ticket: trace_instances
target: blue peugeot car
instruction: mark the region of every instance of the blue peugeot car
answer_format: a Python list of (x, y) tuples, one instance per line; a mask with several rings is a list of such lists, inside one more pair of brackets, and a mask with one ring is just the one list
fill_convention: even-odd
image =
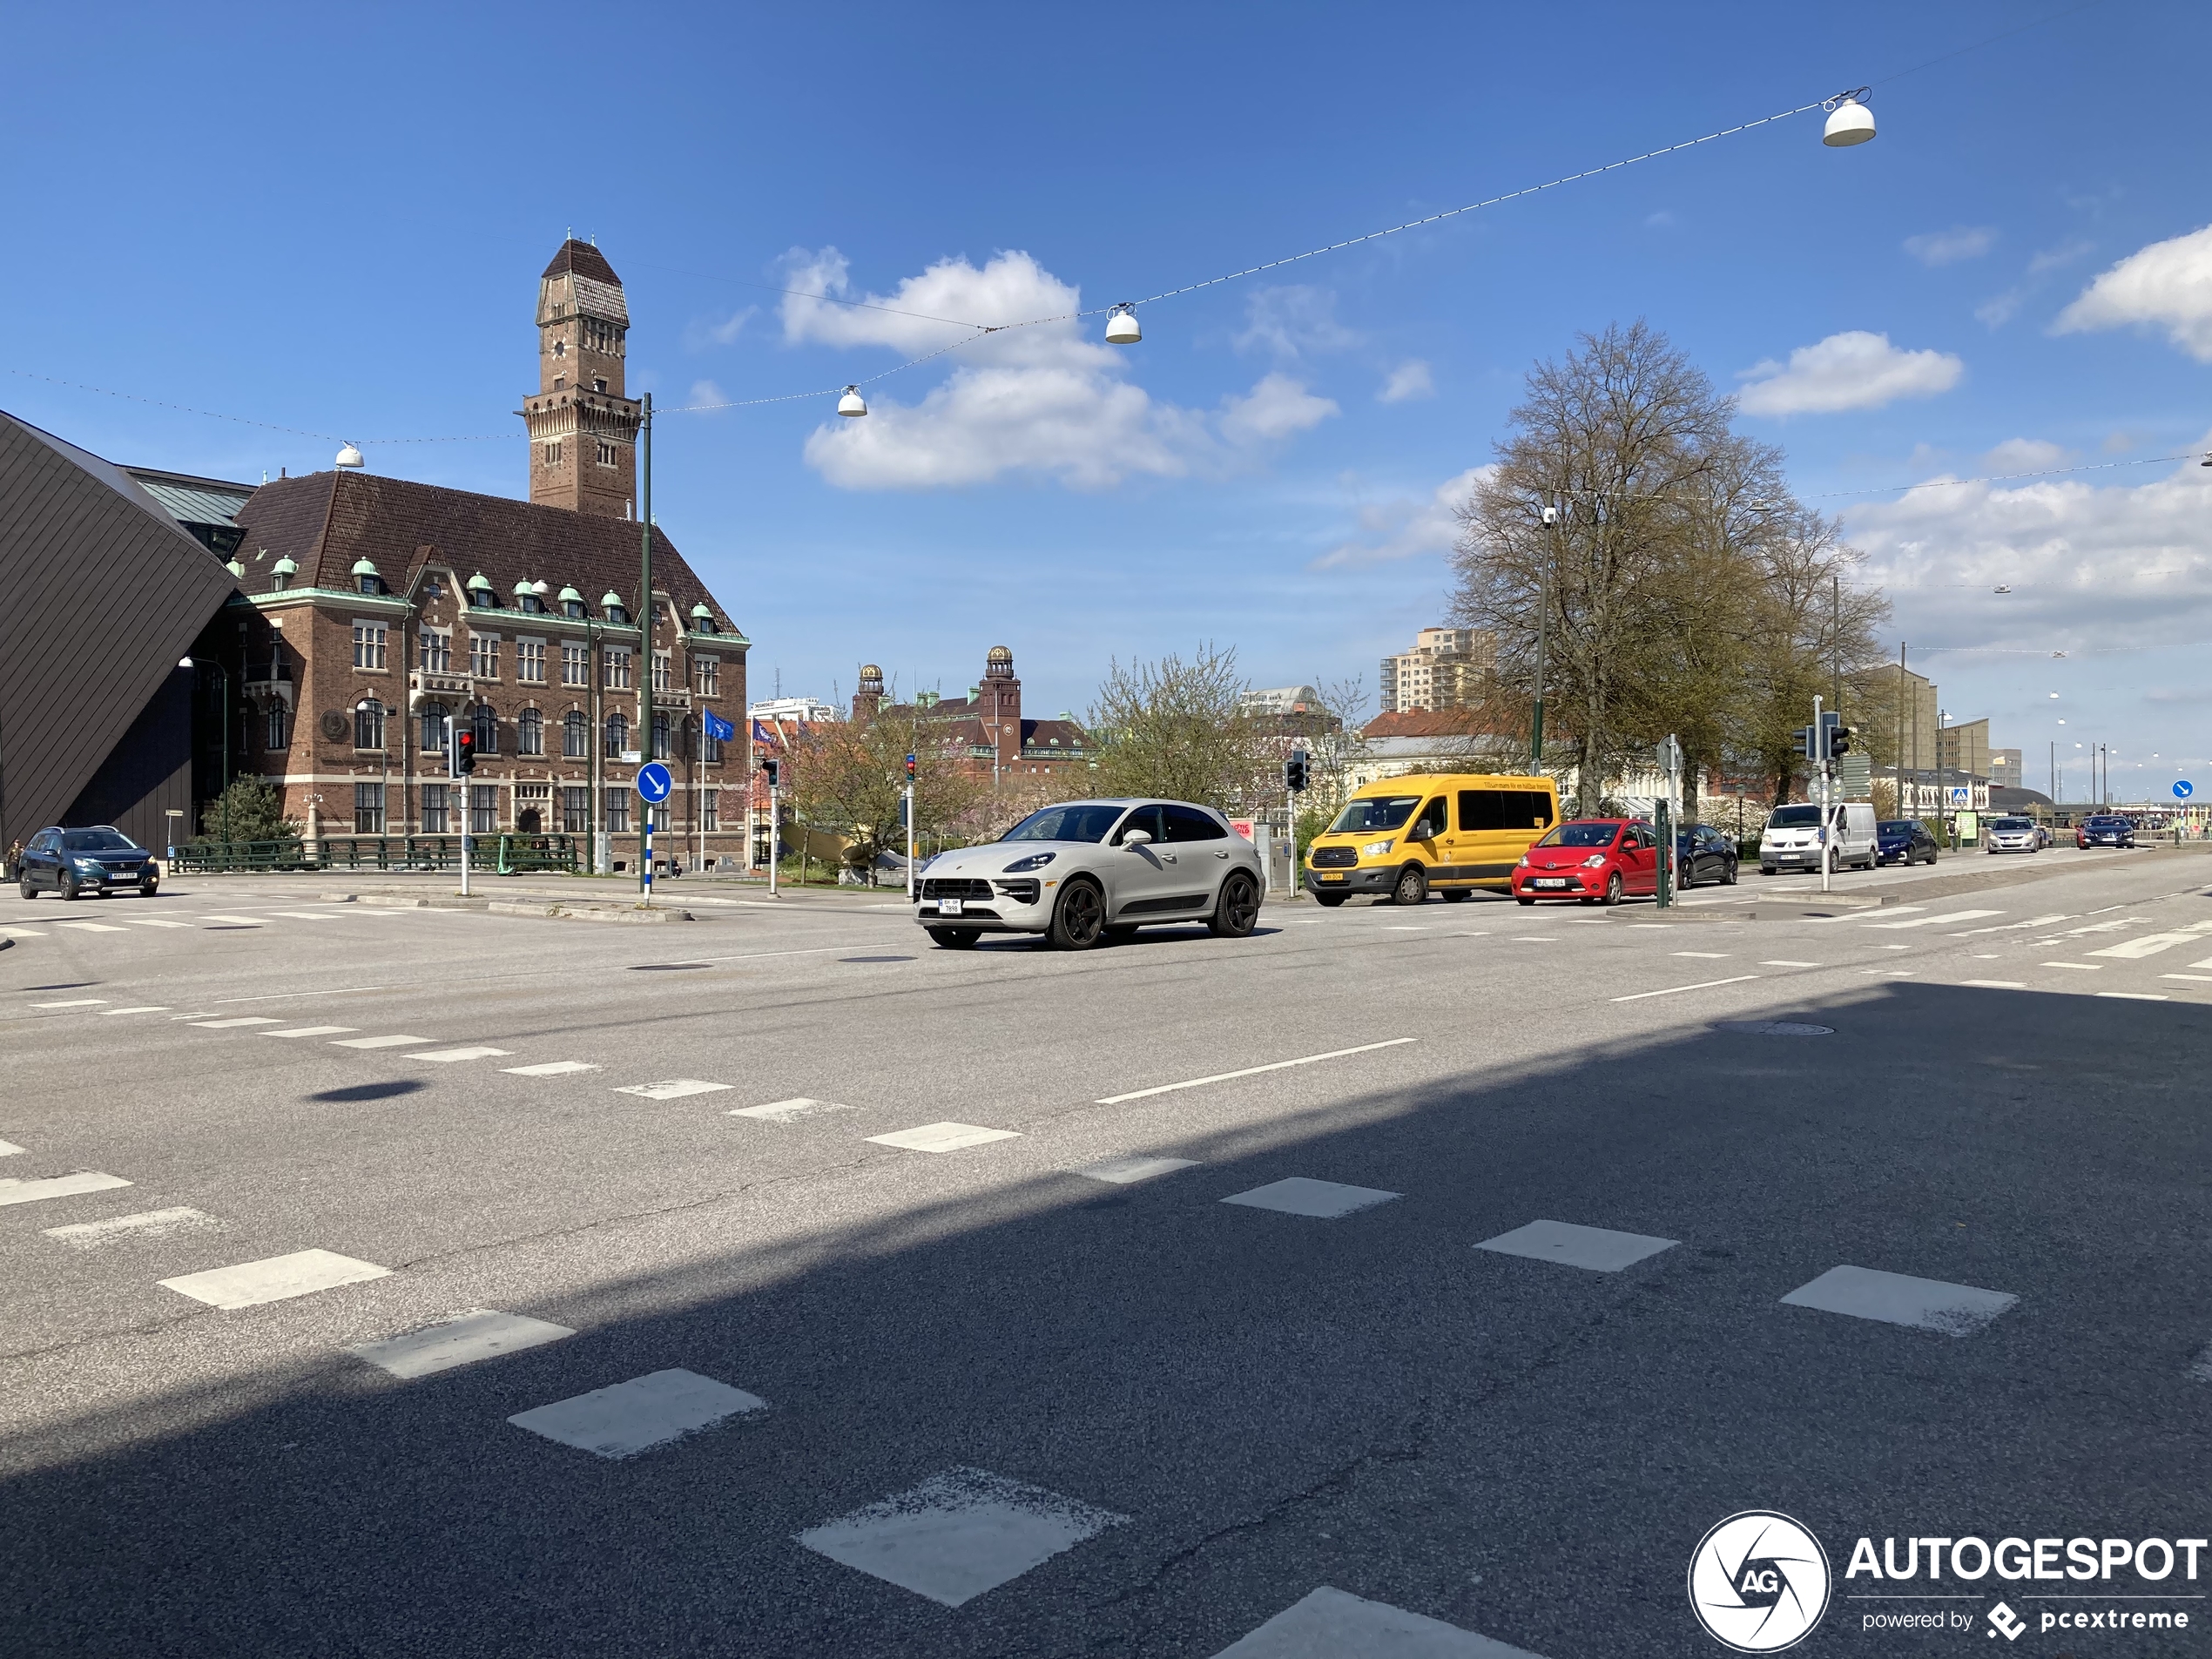
[(1884, 820), (1877, 825), (1877, 863), (1881, 864), (1899, 863), (1908, 865), (1924, 860), (1931, 865), (1937, 861), (1939, 846), (1932, 833), (1918, 819)]
[(75, 829), (51, 826), (37, 833), (22, 853), (18, 890), (24, 900), (33, 899), (40, 889), (51, 888), (65, 900), (75, 900), (82, 892), (102, 894), (129, 889), (151, 899), (158, 890), (160, 871), (152, 855), (111, 826)]

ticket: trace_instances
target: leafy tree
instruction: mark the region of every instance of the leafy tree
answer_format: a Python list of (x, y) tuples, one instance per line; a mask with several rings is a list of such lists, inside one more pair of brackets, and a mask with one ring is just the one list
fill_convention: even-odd
[(1257, 801), (1276, 765), (1275, 743), (1263, 719), (1244, 704), (1250, 688), (1236, 670), (1236, 652), (1208, 644), (1202, 644), (1189, 661), (1171, 653), (1155, 662), (1112, 663), (1088, 718), (1097, 764), (1090, 781), (1095, 792), (1107, 797), (1147, 795), (1190, 801), (1224, 809)]
[(942, 731), (907, 706), (887, 708), (869, 721), (819, 722), (789, 747), (792, 792), (796, 814), (803, 824), (836, 834), (847, 841), (846, 861), (874, 885), (876, 860), (886, 851), (905, 852), (906, 831), (900, 822), (900, 803), (906, 783), (905, 756), (913, 752), (917, 763), (915, 822), (918, 840), (941, 839), (974, 809), (977, 796), (988, 794), (988, 781), (978, 778), (957, 749), (948, 746)]
[(247, 775), (234, 779), (222, 795), (202, 807), (201, 840), (219, 841), (226, 838), (233, 842), (297, 841), (302, 834), (302, 823), (282, 816), (280, 792), (260, 777)]

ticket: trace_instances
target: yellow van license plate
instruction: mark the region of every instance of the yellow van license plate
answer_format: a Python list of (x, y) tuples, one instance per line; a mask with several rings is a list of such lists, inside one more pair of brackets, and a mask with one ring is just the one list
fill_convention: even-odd
[(1329, 873), (1321, 874), (1320, 879), (1325, 881), (1340, 881), (1345, 879), (1342, 873)]

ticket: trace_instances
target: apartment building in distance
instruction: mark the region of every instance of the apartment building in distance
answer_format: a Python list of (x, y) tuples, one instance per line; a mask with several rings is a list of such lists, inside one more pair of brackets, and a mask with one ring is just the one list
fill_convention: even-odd
[(1485, 630), (1435, 627), (1420, 630), (1411, 651), (1381, 658), (1378, 688), (1380, 711), (1386, 714), (1472, 707), (1479, 704), (1487, 689), (1494, 662), (1494, 641)]

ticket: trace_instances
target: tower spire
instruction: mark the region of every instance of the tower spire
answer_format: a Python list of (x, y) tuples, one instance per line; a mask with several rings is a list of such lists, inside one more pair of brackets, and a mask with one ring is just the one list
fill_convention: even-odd
[(572, 230), (540, 278), (536, 317), (540, 337), (540, 387), (521, 412), (530, 435), (529, 497), (532, 502), (610, 517), (631, 517), (637, 494), (637, 435), (643, 410), (626, 393), (624, 376), (629, 317), (623, 283), (596, 243), (576, 239)]

